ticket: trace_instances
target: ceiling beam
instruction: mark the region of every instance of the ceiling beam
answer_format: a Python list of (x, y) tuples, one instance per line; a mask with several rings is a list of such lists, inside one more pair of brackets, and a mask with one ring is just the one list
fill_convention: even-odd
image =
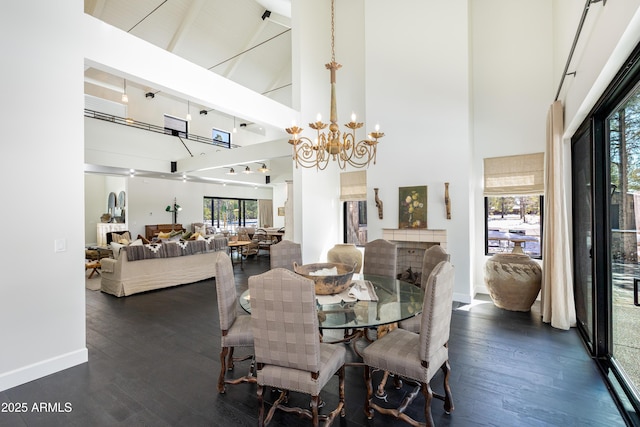
[(205, 4), (206, 0), (194, 0), (191, 4), (182, 18), (172, 38), (168, 44), (166, 50), (170, 52), (173, 52), (178, 44), (182, 40), (186, 30), (190, 28), (200, 14)]
[(280, 157), (291, 156), (292, 150), (291, 145), (285, 140), (277, 140), (233, 149), (221, 149), (215, 152), (193, 157), (188, 157), (177, 161), (177, 172), (182, 173), (187, 173), (197, 171), (203, 171), (232, 166), (242, 163), (260, 163), (266, 160)]

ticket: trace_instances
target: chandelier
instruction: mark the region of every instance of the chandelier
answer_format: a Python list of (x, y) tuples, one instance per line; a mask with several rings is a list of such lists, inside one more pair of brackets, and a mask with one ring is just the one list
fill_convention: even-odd
[[(331, 62), (324, 66), (330, 71), (331, 95), (330, 124), (323, 123), (319, 114), (315, 122), (309, 123), (309, 127), (317, 131), (316, 141), (300, 135), (303, 129), (295, 125), (285, 129), (292, 137), (288, 141), (293, 147), (293, 159), (296, 163), (296, 167), (301, 166), (305, 168), (315, 167), (319, 170), (324, 170), (327, 166), (330, 159), (337, 162), (340, 169), (345, 169), (347, 164), (357, 168), (367, 167), (372, 160), (375, 165), (378, 140), (384, 136), (377, 124), (374, 132), (370, 132), (367, 139), (357, 141), (355, 131), (363, 126), (363, 123), (357, 123), (355, 114), (351, 114), (351, 121), (345, 125), (348, 131), (341, 132), (337, 123), (336, 86), (336, 71), (342, 66), (335, 61), (334, 26), (334, 0), (331, 0)], [(328, 132), (321, 132), (329, 125)]]

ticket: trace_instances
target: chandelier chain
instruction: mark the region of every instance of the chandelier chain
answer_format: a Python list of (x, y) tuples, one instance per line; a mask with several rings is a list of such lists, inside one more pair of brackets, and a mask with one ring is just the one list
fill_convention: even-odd
[(334, 21), (334, 0), (331, 0), (331, 50), (332, 54), (331, 59), (332, 62), (335, 62), (335, 45), (334, 40), (335, 36)]

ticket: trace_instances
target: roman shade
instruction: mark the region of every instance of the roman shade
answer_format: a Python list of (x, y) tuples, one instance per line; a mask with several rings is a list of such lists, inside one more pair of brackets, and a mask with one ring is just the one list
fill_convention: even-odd
[(340, 201), (366, 201), (366, 171), (356, 171), (354, 172), (346, 172), (340, 174)]
[(484, 159), (484, 196), (490, 196), (525, 195), (540, 195), (544, 193), (544, 153), (534, 153), (532, 154), (487, 158)]

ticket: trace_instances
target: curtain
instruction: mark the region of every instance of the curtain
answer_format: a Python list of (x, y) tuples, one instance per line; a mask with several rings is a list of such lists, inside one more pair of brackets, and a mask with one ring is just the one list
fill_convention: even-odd
[(546, 147), (545, 194), (543, 244), (543, 257), (544, 263), (542, 276), (541, 309), (543, 322), (550, 323), (553, 327), (565, 330), (576, 326), (576, 316), (573, 289), (573, 277), (572, 272), (570, 232), (568, 225), (568, 216), (565, 196), (566, 192), (564, 177), (563, 141), (562, 136), (564, 128), (563, 119), (563, 107), (560, 101), (555, 101), (548, 112), (547, 123), (547, 143)]
[(272, 200), (268, 199), (258, 199), (259, 227), (272, 227), (274, 223), (273, 220), (273, 204)]
[(520, 155), (490, 158), (484, 158), (484, 196), (490, 196), (523, 195), (540, 195), (544, 193), (544, 153), (535, 153)]
[(355, 172), (346, 172), (340, 174), (340, 201), (366, 201), (367, 197), (366, 182), (366, 171), (357, 171)]

